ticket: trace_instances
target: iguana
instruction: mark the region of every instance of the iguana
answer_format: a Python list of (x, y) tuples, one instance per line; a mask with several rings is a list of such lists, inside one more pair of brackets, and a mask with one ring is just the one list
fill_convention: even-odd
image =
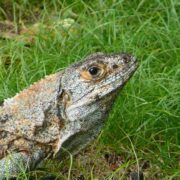
[(64, 70), (48, 76), (32, 85), (28, 88), (22, 91), (13, 97), (5, 100), (0, 107), (0, 178), (16, 176), (21, 171), (27, 171), (35, 169), (37, 165), (47, 158), (58, 158), (62, 156), (62, 147), (74, 154), (83, 148), (98, 135), (105, 121), (107, 114), (113, 103), (116, 96), (119, 91), (129, 79), (135, 71), (137, 67), (137, 60), (132, 56), (124, 53), (120, 54), (111, 54), (107, 55), (102, 53), (96, 53), (89, 56), (83, 61), (78, 62)]

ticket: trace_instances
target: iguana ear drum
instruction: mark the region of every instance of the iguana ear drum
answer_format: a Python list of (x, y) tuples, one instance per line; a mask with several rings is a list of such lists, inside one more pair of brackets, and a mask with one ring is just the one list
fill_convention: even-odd
[(69, 93), (64, 90), (63, 91), (61, 94), (60, 99), (63, 103), (65, 106), (66, 106), (71, 103), (71, 97)]
[(107, 71), (106, 66), (103, 64), (93, 64), (91, 65), (87, 68), (81, 70), (80, 72), (81, 78), (87, 81), (92, 81), (90, 80), (96, 81), (100, 80), (106, 75)]

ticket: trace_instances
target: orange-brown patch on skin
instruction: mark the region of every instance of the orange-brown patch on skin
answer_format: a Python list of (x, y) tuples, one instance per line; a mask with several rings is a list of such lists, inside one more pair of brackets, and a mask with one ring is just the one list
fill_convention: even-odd
[[(48, 76), (45, 78), (40, 80), (32, 85), (27, 89), (26, 89), (20, 93), (15, 96), (15, 98), (18, 102), (19, 99), (21, 101), (23, 98), (23, 101), (29, 101), (29, 97), (31, 97), (33, 100), (33, 97), (35, 97), (37, 93), (43, 91), (45, 83), (46, 84), (48, 84), (48, 82), (52, 82), (59, 77), (58, 76), (57, 74), (53, 74), (49, 76)], [(53, 90), (49, 89), (49, 94), (53, 92), (50, 92)]]
[(88, 69), (84, 69), (80, 71), (81, 78), (87, 81), (99, 81), (103, 78), (104, 78), (108, 71), (106, 65), (102, 64), (96, 64), (94, 65), (90, 65), (93, 66), (98, 67), (102, 71), (100, 75), (95, 78), (89, 73)]
[(14, 141), (14, 148), (15, 146), (18, 150), (19, 151), (30, 151), (28, 150), (32, 148), (29, 142), (23, 138), (20, 138)]

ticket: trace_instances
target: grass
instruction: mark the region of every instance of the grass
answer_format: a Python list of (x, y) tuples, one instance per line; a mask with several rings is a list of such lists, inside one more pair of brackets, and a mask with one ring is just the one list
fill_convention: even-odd
[[(65, 173), (69, 166), (68, 160), (64, 162), (48, 162), (46, 165), (46, 171), (66, 179), (74, 174), (83, 174), (86, 178), (93, 179), (102, 177), (110, 180), (114, 176), (124, 180), (128, 172), (132, 169), (137, 171), (138, 168), (144, 171), (147, 178), (152, 179), (178, 179), (180, 176), (180, 148), (179, 144), (180, 138), (180, 31), (180, 4), (178, 0), (167, 0), (161, 1), (157, 0), (147, 1), (143, 0), (129, 1), (119, 0), (107, 1), (85, 1), (79, 0), (75, 1), (43, 1), (39, 2), (22, 0), (24, 1), (13, 1), (13, 3), (0, 3), (0, 18), (2, 22), (7, 19), (15, 24), (13, 29), (16, 35), (11, 34), (0, 29), (1, 36), (0, 43), (0, 100), (11, 97), (24, 88), (46, 75), (57, 71), (63, 69), (75, 61), (83, 58), (87, 55), (94, 52), (100, 51), (108, 53), (119, 52), (128, 52), (135, 55), (138, 59), (140, 65), (138, 70), (135, 75), (123, 90), (117, 100), (110, 114), (104, 129), (97, 141), (89, 148), (86, 167), (80, 155), (71, 162), (71, 173)], [(108, 170), (102, 157), (107, 152), (110, 154), (115, 153), (119, 158), (122, 157), (123, 161), (115, 170), (110, 168), (108, 176), (102, 171)], [(23, 23), (31, 31), (17, 35), (18, 29), (18, 21), (22, 27)], [(70, 25), (66, 26), (63, 20), (68, 21)], [(142, 167), (145, 162), (148, 163), (148, 167)]]

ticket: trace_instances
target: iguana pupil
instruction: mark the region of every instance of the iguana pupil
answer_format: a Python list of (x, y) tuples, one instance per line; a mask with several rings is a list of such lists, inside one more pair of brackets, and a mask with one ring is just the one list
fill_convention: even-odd
[(94, 76), (98, 74), (100, 70), (98, 67), (92, 66), (94, 67), (90, 67), (89, 69), (89, 73)]

